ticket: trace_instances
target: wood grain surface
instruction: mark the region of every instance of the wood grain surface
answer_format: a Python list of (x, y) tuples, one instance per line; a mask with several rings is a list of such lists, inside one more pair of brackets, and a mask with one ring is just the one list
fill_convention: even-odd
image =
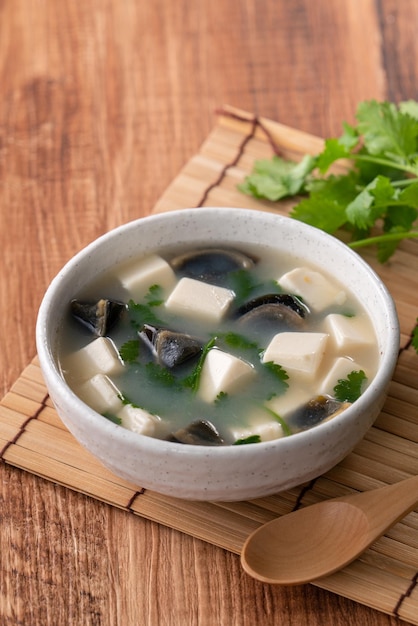
[[(418, 99), (417, 39), (418, 5), (414, 0), (223, 0), (155, 0), (146, 3), (133, 0), (0, 0), (0, 273), (0, 314), (1, 391), (3, 395), (35, 354), (34, 327), (39, 303), (51, 278), (74, 253), (98, 235), (123, 222), (147, 214), (184, 163), (195, 153), (213, 126), (216, 109), (226, 103), (324, 137), (339, 133), (342, 120), (353, 121), (356, 105), (361, 99)], [(237, 556), (205, 543), (65, 489), (1, 463), (0, 468), (0, 625), (240, 626), (269, 625), (313, 626), (359, 624), (366, 626), (396, 626), (402, 622), (312, 586), (282, 588), (259, 584), (243, 573)]]

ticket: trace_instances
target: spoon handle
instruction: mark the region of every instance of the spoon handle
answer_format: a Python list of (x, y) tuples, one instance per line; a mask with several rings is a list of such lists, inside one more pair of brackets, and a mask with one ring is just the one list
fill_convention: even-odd
[(355, 506), (363, 511), (369, 519), (370, 529), (376, 530), (376, 535), (382, 534), (411, 511), (418, 505), (418, 476), (414, 476), (396, 483), (379, 488), (353, 495), (348, 497), (336, 498), (336, 501), (341, 499), (347, 502), (352, 502)]

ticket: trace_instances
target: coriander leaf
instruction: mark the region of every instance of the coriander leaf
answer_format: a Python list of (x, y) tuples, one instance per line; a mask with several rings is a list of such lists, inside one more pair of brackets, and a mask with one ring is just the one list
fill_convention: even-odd
[(239, 306), (239, 303), (243, 302), (250, 297), (250, 296), (258, 286), (255, 282), (253, 277), (248, 270), (243, 269), (232, 272), (229, 276), (231, 288), (235, 295), (235, 301)]
[(351, 150), (358, 144), (359, 138), (359, 134), (357, 128), (345, 122), (342, 123), (344, 133), (337, 139), (339, 143), (347, 148), (347, 150)]
[(130, 317), (131, 323), (135, 328), (140, 328), (145, 324), (160, 325), (164, 324), (158, 317), (152, 309), (151, 305), (140, 304), (142, 303), (135, 303), (132, 299), (128, 303), (128, 312)]
[(119, 352), (120, 356), (125, 363), (131, 363), (137, 360), (139, 353), (139, 340), (132, 339), (126, 342), (120, 347)]
[(343, 158), (347, 158), (349, 155), (349, 150), (343, 145), (339, 143), (338, 139), (332, 138), (326, 140), (325, 144), (325, 148), (323, 152), (319, 155), (317, 164), (319, 170), (322, 174), (326, 172), (329, 168), (332, 163), (339, 159)]
[(236, 309), (258, 294), (267, 294), (265, 293), (277, 294), (282, 293), (282, 289), (276, 280), (272, 279), (267, 281), (260, 282), (256, 281), (255, 277), (246, 269), (233, 272), (229, 275), (230, 283), (230, 289), (234, 292), (235, 296), (234, 302)]
[(359, 229), (367, 231), (374, 225), (374, 216), (371, 209), (374, 201), (374, 197), (367, 188), (359, 193), (354, 200), (347, 205), (346, 210), (347, 221)]
[[(369, 200), (375, 194), (372, 205), (366, 208), (362, 207), (362, 213), (359, 207), (348, 206), (347, 211), (350, 219), (356, 219), (356, 226), (364, 226), (368, 223), (370, 227), (374, 225), (374, 221), (380, 216), (383, 221), (383, 234), (371, 237), (358, 241), (358, 236), (355, 241), (349, 244), (352, 247), (375, 244), (377, 245), (377, 257), (380, 263), (386, 262), (394, 253), (402, 239), (418, 237), (418, 233), (412, 230), (414, 224), (418, 217), (418, 184), (414, 183), (404, 188), (396, 187), (391, 183), (383, 193), (376, 193), (375, 189), (370, 193)], [(358, 211), (351, 214), (351, 210), (357, 208)], [(382, 191), (386, 186), (382, 185)]]
[(350, 202), (346, 208), (346, 215), (349, 223), (361, 230), (367, 230), (371, 228), (379, 217), (383, 214), (387, 206), (393, 199), (396, 194), (396, 190), (392, 185), (390, 180), (383, 176), (378, 176), (373, 180)]
[(389, 155), (401, 158), (406, 161), (413, 154), (417, 152), (418, 121), (408, 114), (398, 109), (395, 104), (387, 102), (379, 103), (375, 100), (361, 102), (357, 109), (358, 131), (363, 135), (365, 147), (371, 155)]
[(239, 187), (240, 190), (249, 195), (253, 195), (257, 198), (264, 198), (272, 201), (276, 201), (285, 197), (295, 195), (303, 191), (308, 176), (314, 168), (316, 163), (316, 159), (309, 155), (305, 155), (299, 163), (292, 162), (275, 156), (271, 159), (267, 159), (256, 161), (253, 169), (253, 173), (246, 177), (243, 183)]
[(172, 387), (176, 384), (176, 380), (171, 371), (166, 368), (159, 365), (151, 361), (146, 364), (144, 369), (146, 374), (149, 379), (156, 382), (168, 387)]
[(363, 385), (367, 378), (363, 370), (358, 371), (353, 371), (348, 375), (346, 379), (340, 379), (334, 389), (334, 394), (336, 399), (341, 402), (348, 402), (352, 403), (360, 397)]
[(256, 343), (251, 341), (242, 335), (231, 331), (218, 336), (223, 340), (227, 345), (234, 348), (249, 349), (256, 349), (258, 352), (258, 347)]
[(293, 169), (290, 173), (289, 180), (289, 195), (293, 196), (301, 192), (303, 189), (307, 178), (315, 168), (317, 165), (317, 157), (310, 155), (306, 154), (301, 160), (300, 162), (295, 165)]
[(390, 179), (382, 175), (378, 175), (367, 185), (366, 189), (371, 193), (375, 200), (376, 204), (385, 205), (390, 204), (392, 200), (396, 198), (397, 194), (397, 191), (390, 180)]
[(418, 208), (418, 183), (415, 182), (402, 189), (399, 195), (399, 201), (403, 203), (411, 205)]
[(260, 435), (255, 434), (247, 437), (236, 440), (232, 445), (243, 445), (255, 443), (260, 443), (261, 439)]
[(352, 149), (358, 144), (359, 137), (355, 128), (344, 122), (344, 132), (342, 136), (338, 138), (326, 139), (324, 150), (319, 154), (317, 164), (319, 171), (323, 174), (328, 170), (331, 164), (340, 159), (349, 157)]
[(400, 102), (399, 104), (399, 108), (402, 113), (410, 115), (410, 116), (418, 121), (418, 102), (417, 102), (413, 100), (409, 100), (409, 101)]
[(284, 393), (289, 386), (287, 382), (289, 377), (285, 369), (280, 365), (272, 361), (268, 361), (263, 364), (266, 370), (271, 374), (274, 379), (274, 389), (271, 394), (271, 398), (274, 395), (280, 395)]
[(148, 303), (148, 305), (153, 307), (157, 306), (161, 306), (164, 302), (163, 292), (163, 288), (157, 284), (153, 284), (149, 289), (145, 297)]
[(237, 354), (238, 358), (242, 358), (246, 360), (250, 363), (254, 363), (258, 361), (261, 350), (257, 343), (253, 341), (241, 334), (230, 331), (219, 335), (218, 334), (219, 345), (221, 349), (225, 346), (226, 351)]
[(357, 184), (357, 177), (353, 172), (346, 176), (332, 176), (325, 180), (321, 180), (318, 184), (313, 186), (309, 197), (300, 201), (292, 210), (290, 214), (293, 218), (311, 225), (332, 234), (345, 224), (347, 220), (346, 211), (347, 204), (353, 200), (358, 193)]
[[(412, 206), (398, 204), (395, 206), (389, 206), (386, 213), (384, 224), (384, 232), (394, 232), (393, 228), (402, 229), (408, 232), (412, 227), (418, 216), (418, 210)], [(400, 196), (399, 201), (400, 203)]]

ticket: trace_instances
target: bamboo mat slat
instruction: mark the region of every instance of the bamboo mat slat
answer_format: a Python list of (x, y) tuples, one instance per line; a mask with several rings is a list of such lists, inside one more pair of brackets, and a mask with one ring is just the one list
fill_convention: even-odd
[[(418, 242), (406, 241), (389, 264), (381, 266), (374, 260), (373, 251), (365, 251), (364, 256), (385, 282), (395, 299), (401, 324), (401, 351), (386, 403), (374, 425), (352, 453), (325, 475), (308, 484), (276, 495), (247, 502), (229, 503), (188, 502), (154, 493), (115, 477), (78, 444), (59, 419), (49, 398), (36, 357), (27, 366), (0, 404), (0, 459), (4, 462), (102, 501), (198, 538), (238, 554), (248, 534), (261, 524), (294, 509), (356, 490), (362, 491), (400, 480), (418, 472), (418, 356), (409, 344), (418, 313)], [(307, 152), (317, 153), (324, 142), (319, 138), (228, 106), (218, 114), (217, 123), (195, 156), (191, 158), (155, 206), (153, 212), (162, 212), (188, 207), (213, 206), (245, 207), (287, 214), (293, 202), (285, 201), (276, 206), (242, 195), (236, 186), (251, 169), (255, 159), (269, 158), (276, 152), (288, 158), (298, 159)], [(315, 583), (320, 587), (378, 610), (418, 625), (418, 509), (407, 516), (378, 541), (359, 559), (340, 572)]]

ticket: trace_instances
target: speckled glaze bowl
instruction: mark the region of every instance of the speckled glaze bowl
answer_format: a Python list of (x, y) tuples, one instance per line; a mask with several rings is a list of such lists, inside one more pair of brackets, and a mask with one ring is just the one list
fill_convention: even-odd
[[(198, 208), (166, 213), (137, 220), (115, 229), (94, 241), (68, 262), (51, 283), (41, 304), (36, 328), (37, 350), (46, 384), (59, 416), (78, 441), (115, 474), (137, 485), (167, 495), (194, 500), (234, 501), (258, 498), (289, 489), (324, 473), (344, 458), (363, 437), (381, 410), (397, 359), (399, 344), (399, 327), (394, 302), (382, 282), (367, 264), (344, 244), (323, 232), (291, 219), (271, 213), (231, 208)], [(314, 263), (354, 292), (371, 317), (379, 344), (380, 361), (377, 374), (361, 397), (340, 415), (309, 430), (277, 440), (245, 446), (206, 447), (179, 444), (160, 440), (134, 433), (104, 418), (82, 402), (68, 386), (61, 375), (56, 356), (59, 333), (69, 300), (96, 276), (116, 264), (165, 246), (167, 243), (199, 246), (222, 243), (245, 248), (245, 244), (261, 244), (299, 256), (304, 264)]]

